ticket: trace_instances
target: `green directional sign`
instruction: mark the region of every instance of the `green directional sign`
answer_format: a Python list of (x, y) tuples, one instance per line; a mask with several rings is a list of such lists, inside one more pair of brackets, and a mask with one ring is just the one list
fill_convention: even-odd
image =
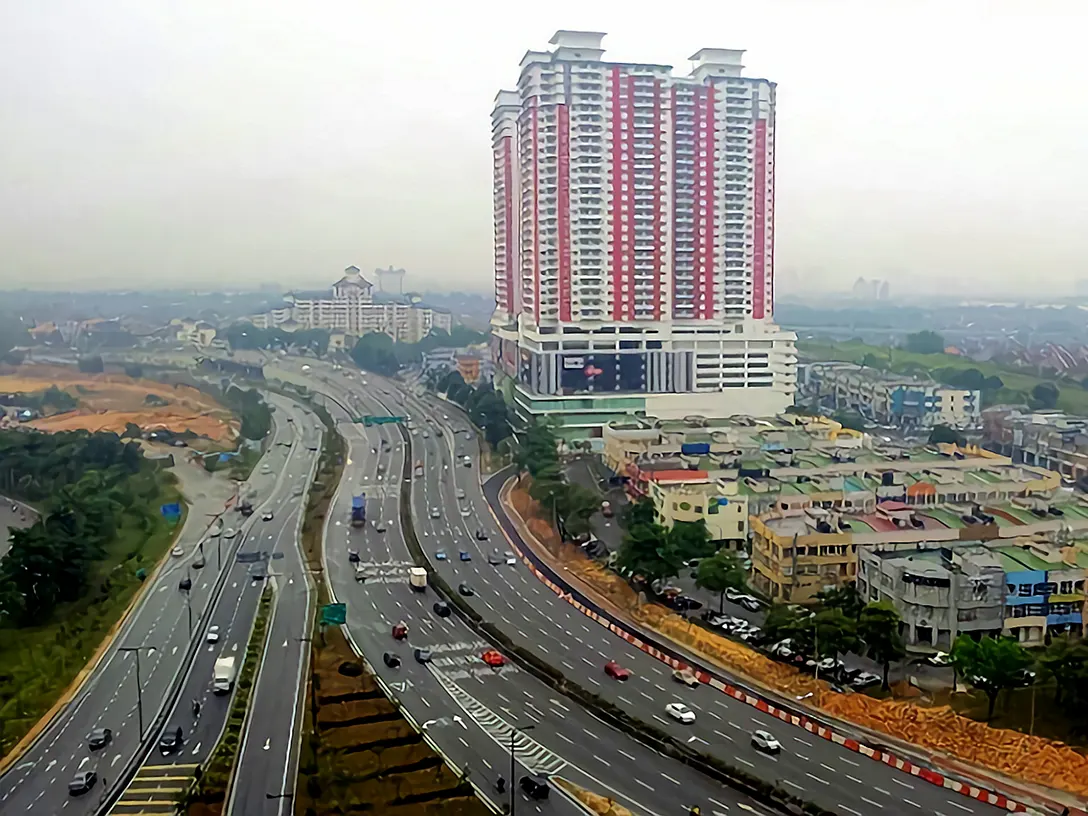
[(368, 426), (395, 423), (401, 423), (405, 421), (405, 418), (401, 416), (385, 416), (367, 415), (356, 421)]
[(321, 625), (342, 625), (346, 623), (346, 604), (342, 603), (335, 603), (322, 606), (320, 612), (320, 621)]

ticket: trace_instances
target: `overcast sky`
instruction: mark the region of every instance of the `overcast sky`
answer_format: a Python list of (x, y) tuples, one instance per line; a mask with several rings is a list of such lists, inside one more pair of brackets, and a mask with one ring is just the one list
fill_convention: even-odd
[(687, 72), (687, 57), (701, 47), (746, 48), (746, 73), (778, 82), (776, 262), (783, 284), (847, 288), (857, 276), (892, 277), (893, 292), (911, 288), (1069, 293), (1076, 278), (1088, 278), (1088, 64), (1084, 44), (1088, 7), (1082, 0), (868, 0), (779, 0), (666, 3), (641, 0), (402, 2), (363, 0), (3, 0), (0, 11), (0, 285), (64, 288), (256, 284), (319, 285), (333, 281), (346, 265), (405, 267), (412, 288), (491, 288), (490, 108), (497, 89), (514, 86), (524, 51), (544, 48), (556, 28), (606, 31), (607, 58), (665, 63)]

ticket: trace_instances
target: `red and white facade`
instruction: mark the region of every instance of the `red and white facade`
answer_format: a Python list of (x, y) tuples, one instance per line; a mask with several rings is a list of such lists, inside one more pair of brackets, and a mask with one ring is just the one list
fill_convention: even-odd
[[(559, 31), (552, 40), (555, 50), (525, 54), (516, 91), (499, 92), (493, 114), (496, 311), (493, 320), (500, 367), (530, 394), (560, 396), (607, 393), (684, 394), (690, 409), (692, 393), (717, 394), (719, 399), (697, 400), (710, 414), (730, 410), (728, 403), (746, 404), (745, 413), (775, 413), (792, 404), (795, 375), (794, 336), (773, 324), (775, 84), (742, 76), (741, 51), (706, 48), (691, 57), (694, 67), (689, 76), (674, 76), (670, 66), (605, 62), (601, 33)], [(642, 355), (643, 378), (627, 357), (616, 363), (616, 376), (602, 375), (599, 382), (563, 374), (584, 357), (591, 372), (620, 359), (620, 355)]]

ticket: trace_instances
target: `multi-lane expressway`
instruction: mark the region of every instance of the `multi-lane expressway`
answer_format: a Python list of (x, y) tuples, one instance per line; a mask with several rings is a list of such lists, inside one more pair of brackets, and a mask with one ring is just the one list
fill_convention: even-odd
[[(332, 371), (322, 371), (317, 388), (354, 394), (354, 413), (410, 413), (415, 421), (410, 457), (423, 463), (423, 478), (412, 482), (412, 521), (433, 566), (453, 587), (467, 581), (476, 593), (465, 599), (513, 640), (580, 683), (639, 718), (747, 770), (837, 812), (866, 814), (923, 811), (950, 816), (961, 813), (998, 813), (999, 809), (940, 788), (789, 725), (705, 686), (690, 690), (671, 680), (666, 666), (587, 619), (541, 584), (522, 565), (488, 564), (492, 549), (507, 550), (505, 535), (518, 535), (511, 527), (500, 531), (479, 481), (477, 441), (465, 417), (454, 406), (405, 392), (400, 386), (368, 373), (366, 389)], [(565, 776), (575, 767), (604, 781), (605, 769), (617, 780), (615, 785), (650, 810), (653, 798), (697, 791), (685, 780), (681, 786), (678, 765), (658, 757), (640, 762), (626, 759), (632, 740), (597, 723), (581, 725), (587, 715), (545, 688), (537, 687), (522, 672), (511, 671), (466, 682), (476, 701), (511, 723), (534, 722), (542, 743), (548, 729), (555, 740), (545, 745), (565, 762)], [(330, 536), (327, 549), (334, 585), (372, 607), (348, 618), (369, 656), (390, 644), (387, 626), (397, 615), (411, 615), (424, 629), (416, 643), (441, 645), (462, 642), (468, 648), (454, 649), (428, 673), (443, 680), (453, 671), (462, 679), (476, 661), (474, 638), (435, 640), (458, 624), (437, 620), (425, 602), (397, 583), (410, 559), (403, 548), (394, 554), (390, 543), (400, 540), (393, 525), (382, 535), (369, 526), (358, 549), (390, 563), (388, 579), (376, 587), (353, 587), (346, 551), (354, 534), (347, 528)], [(396, 522), (395, 486), (378, 487), (374, 470), (366, 470), (366, 461), (386, 457), (385, 474), (399, 474), (400, 451), (372, 454), (378, 438), (399, 439), (399, 433), (380, 426), (366, 431), (355, 425), (371, 444), (353, 449), (353, 459), (360, 467), (349, 477), (352, 490), (374, 485), (382, 495), (382, 517)], [(750, 734), (759, 727), (777, 734), (785, 750), (773, 758), (750, 748)], [(695, 724), (677, 724), (665, 715), (666, 703), (680, 699), (696, 712)], [(605, 677), (602, 664), (614, 658), (634, 673), (630, 682), (620, 685)], [(336, 519), (347, 519), (347, 487), (336, 511)], [(578, 754), (591, 732), (598, 736), (588, 756)], [(614, 749), (617, 762), (601, 750), (602, 743), (628, 746)], [(493, 502), (499, 486), (494, 480), (484, 485)], [(421, 706), (434, 706), (435, 698), (430, 690)], [(459, 464), (464, 455), (470, 456), (471, 468)], [(721, 800), (721, 788), (706, 800)], [(477, 529), (488, 535), (485, 541), (477, 540)]]
[[(267, 567), (264, 563), (239, 563), (235, 553), (255, 548), (269, 536), (294, 542), (291, 506), (303, 501), (293, 495), (304, 480), (314, 453), (302, 444), (303, 433), (295, 429), (286, 404), (277, 412), (272, 442), (248, 486), (257, 510), (248, 520), (232, 509), (195, 502), (178, 540), (184, 555), (169, 558), (151, 578), (144, 595), (82, 688), (0, 780), (0, 812), (43, 814), (89, 814), (98, 811), (133, 762), (144, 756), (143, 741), (157, 740), (156, 725), (164, 721), (182, 727), (186, 742), (181, 752), (162, 761), (180, 763), (200, 760), (211, 749), (222, 726), (228, 699), (208, 696), (215, 655), (236, 650), (243, 651), (263, 581), (254, 579)], [(68, 783), (78, 771), (96, 770), (99, 779), (93, 791), (78, 797), (69, 796)], [(98, 751), (88, 748), (88, 735), (97, 728), (111, 728), (112, 742)], [(207, 644), (205, 634), (212, 624), (220, 627), (219, 643)], [(193, 718), (191, 698), (204, 700), (199, 717)], [(260, 517), (273, 508), (274, 519), (265, 523)], [(189, 591), (181, 591), (182, 580), (192, 582)], [(133, 812), (116, 805), (114, 813)]]
[[(348, 605), (348, 633), (418, 723), (425, 725), (431, 738), (496, 805), (506, 800), (492, 786), (500, 774), (509, 780), (509, 743), (514, 735), (517, 779), (527, 771), (560, 775), (586, 787), (610, 794), (638, 813), (660, 816), (678, 811), (682, 802), (702, 803), (723, 813), (735, 809), (763, 815), (764, 808), (677, 762), (663, 758), (626, 735), (608, 727), (530, 675), (509, 664), (496, 671), (479, 659), (489, 646), (456, 616), (440, 617), (435, 613), (436, 592), (414, 593), (407, 584), (407, 569), (412, 564), (399, 521), (398, 507), (405, 452), (400, 432), (395, 426), (364, 427), (350, 422), (349, 415), (381, 411), (370, 396), (326, 381), (320, 385), (344, 404), (331, 409), (349, 443), (348, 463), (339, 493), (328, 515), (325, 545), (326, 571), (336, 598)], [(350, 497), (359, 491), (367, 494), (368, 522), (364, 528), (350, 527)], [(543, 811), (573, 812), (576, 806), (559, 796), (535, 807)], [(409, 626), (408, 643), (396, 643), (391, 636), (392, 625), (401, 620)], [(358, 582), (349, 553), (358, 552), (366, 579)], [(429, 649), (433, 658), (426, 666), (415, 661), (414, 649)], [(382, 660), (386, 652), (400, 656), (400, 668), (389, 668)], [(533, 729), (513, 735), (513, 729), (531, 725)], [(661, 782), (650, 774), (662, 773)]]

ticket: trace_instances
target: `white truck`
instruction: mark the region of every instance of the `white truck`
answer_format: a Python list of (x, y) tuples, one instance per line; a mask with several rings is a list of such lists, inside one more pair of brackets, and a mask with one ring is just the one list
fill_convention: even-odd
[(213, 692), (216, 694), (224, 694), (229, 693), (232, 689), (236, 674), (236, 658), (232, 656), (218, 658), (215, 662), (213, 676)]
[(409, 583), (413, 591), (420, 592), (425, 591), (427, 584), (427, 570), (421, 567), (411, 567), (409, 570)]

